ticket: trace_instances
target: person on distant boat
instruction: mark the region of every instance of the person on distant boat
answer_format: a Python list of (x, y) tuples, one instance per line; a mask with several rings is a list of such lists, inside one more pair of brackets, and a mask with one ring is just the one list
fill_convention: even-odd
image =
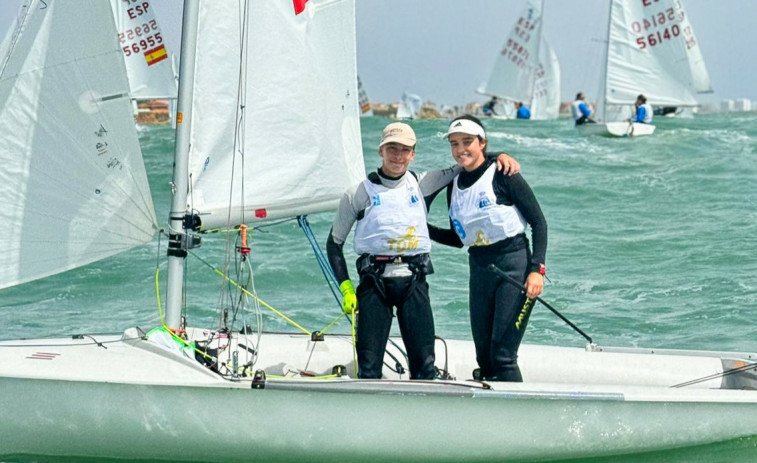
[(582, 92), (578, 92), (574, 101), (571, 106), (571, 113), (576, 125), (581, 125), (585, 123), (595, 123), (595, 121), (590, 118), (591, 114), (591, 111), (584, 101), (585, 97)]
[(653, 114), (653, 110), (651, 106), (647, 101), (646, 97), (642, 94), (639, 94), (635, 102), (635, 117), (629, 120), (629, 122), (633, 122), (649, 124), (652, 122)]
[[(436, 372), (434, 362), (435, 331), (426, 278), (433, 270), (429, 256), (431, 245), (426, 224), (428, 205), (438, 192), (446, 187), (460, 170), (458, 166), (419, 174), (407, 170), (415, 156), (416, 136), (410, 125), (398, 122), (387, 125), (383, 132), (378, 152), (382, 160), (381, 167), (344, 194), (327, 241), (327, 256), (343, 296), (343, 310), (345, 314), (354, 314), (357, 308), (357, 336), (358, 378), (381, 378), (385, 352), (395, 306), (401, 335), (406, 349), (411, 379), (434, 379)], [(356, 221), (353, 245), (358, 255), (357, 268), (360, 281), (356, 292), (350, 279), (342, 246)], [(520, 165), (504, 153), (497, 158), (504, 172), (514, 173), (519, 171)]]
[(514, 104), (516, 111), (516, 118), (519, 119), (529, 119), (531, 118), (531, 114), (529, 109), (525, 106), (524, 106), (522, 102), (515, 102)]
[(497, 115), (496, 110), (495, 112), (495, 107), (499, 102), (498, 97), (494, 96), (493, 96), (491, 100), (484, 104), (483, 108), (482, 106), (482, 111), (485, 116), (492, 116)]
[[(496, 171), (486, 153), (487, 141), (484, 127), (476, 117), (465, 115), (453, 120), (445, 136), (449, 140), (452, 156), (463, 170), (447, 189), (450, 223), (450, 230), (429, 225), (429, 234), (433, 241), (456, 247), (469, 246), (469, 306), (471, 327), (479, 370), (473, 374), (475, 379), (521, 382), (522, 376), (517, 362), (519, 349), (536, 297), (543, 292), (547, 241), (547, 222), (531, 189), (521, 175), (506, 176)], [(524, 283), (525, 292), (488, 269), (491, 263), (517, 281)], [(531, 227), (532, 251), (525, 233), (527, 224)]]

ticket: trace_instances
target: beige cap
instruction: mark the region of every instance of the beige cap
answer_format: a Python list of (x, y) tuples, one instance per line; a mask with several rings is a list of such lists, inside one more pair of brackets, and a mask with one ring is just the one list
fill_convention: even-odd
[(412, 147), (416, 145), (416, 137), (412, 128), (407, 124), (399, 122), (389, 124), (385, 127), (382, 133), (382, 137), (379, 148), (385, 144), (393, 142)]

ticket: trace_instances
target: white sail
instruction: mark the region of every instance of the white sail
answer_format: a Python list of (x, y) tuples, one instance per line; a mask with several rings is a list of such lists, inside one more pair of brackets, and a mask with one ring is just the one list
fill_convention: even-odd
[(539, 59), (534, 76), (530, 110), (532, 119), (543, 120), (550, 120), (558, 118), (559, 114), (560, 100), (560, 80), (561, 76), (560, 72), (559, 61), (554, 50), (549, 44), (543, 36), (542, 41), (539, 51)]
[(611, 7), (605, 96), (607, 104), (633, 104), (638, 94), (644, 94), (652, 105), (679, 106), (697, 106), (696, 93), (711, 91), (710, 81), (694, 31), (680, 0), (662, 0), (651, 2), (643, 2), (636, 0), (613, 0)]
[[(510, 31), (495, 62), (487, 81), (478, 89), (479, 93), (498, 97), (503, 100), (523, 102), (530, 110), (532, 119), (554, 119), (558, 117), (560, 100), (560, 72), (557, 57), (542, 35), (542, 8), (540, 0), (528, 0), (518, 19)], [(513, 111), (508, 108), (508, 114)]]
[(404, 92), (397, 108), (396, 117), (398, 119), (412, 119), (416, 118), (421, 109), (423, 101), (421, 97), (415, 94)]
[[(244, 20), (240, 20), (237, 2), (202, 2), (200, 11), (189, 172), (192, 184), (189, 207), (199, 212), (205, 227), (212, 228), (263, 219), (273, 219), (333, 209), (346, 188), (360, 181), (365, 175), (361, 146), (354, 33), (355, 15), (353, 2), (344, 0), (310, 0), (304, 12), (295, 15), (291, 2), (252, 2)], [(239, 35), (240, 22), (247, 26), (245, 54), (241, 57)]]
[(358, 93), (359, 101), (361, 116), (364, 117), (372, 116), (373, 114), (367, 92), (363, 86), (358, 75)]
[[(153, 206), (129, 103), (129, 88), (111, 10), (107, 3), (82, 0), (68, 0), (64, 2), (29, 1), (0, 62), (0, 195), (0, 220), (4, 225), (0, 258), (0, 288), (51, 275), (95, 261), (151, 240), (157, 228)], [(71, 32), (76, 30), (77, 44), (71, 47)]]
[(137, 99), (155, 99), (160, 98), (175, 99), (177, 95), (177, 85), (172, 67), (169, 51), (166, 46), (165, 39), (157, 20), (150, 0), (141, 0), (134, 2), (119, 0), (110, 0), (116, 24), (118, 37), (126, 65), (132, 98)]

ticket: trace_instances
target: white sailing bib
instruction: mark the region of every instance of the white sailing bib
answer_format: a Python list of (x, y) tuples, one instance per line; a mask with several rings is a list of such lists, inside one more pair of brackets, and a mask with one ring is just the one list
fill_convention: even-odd
[(392, 189), (365, 179), (364, 186), (371, 200), (371, 204), (365, 211), (364, 217), (357, 224), (354, 237), (354, 247), (357, 254), (386, 255), (415, 255), (429, 252), (431, 248), (427, 225), (427, 213), (418, 182), (412, 174), (408, 173), (400, 184)]
[(577, 120), (583, 116), (583, 114), (581, 111), (579, 107), (582, 101), (578, 100), (575, 100), (571, 105), (571, 110), (572, 116), (574, 120)]
[(450, 205), (450, 216), (454, 228), (464, 245), (471, 246), (486, 246), (523, 233), (526, 227), (526, 222), (516, 207), (497, 204), (492, 182), (496, 169), (496, 164), (492, 164), (478, 180), (467, 189), (461, 191), (458, 187), (458, 180), (459, 176), (454, 179)]

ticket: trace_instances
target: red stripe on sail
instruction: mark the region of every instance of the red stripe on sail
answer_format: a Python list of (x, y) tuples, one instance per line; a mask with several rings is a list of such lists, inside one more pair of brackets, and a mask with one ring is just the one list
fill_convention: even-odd
[(308, 0), (293, 0), (294, 10), (296, 15), (297, 15), (303, 12), (305, 8), (305, 6)]

